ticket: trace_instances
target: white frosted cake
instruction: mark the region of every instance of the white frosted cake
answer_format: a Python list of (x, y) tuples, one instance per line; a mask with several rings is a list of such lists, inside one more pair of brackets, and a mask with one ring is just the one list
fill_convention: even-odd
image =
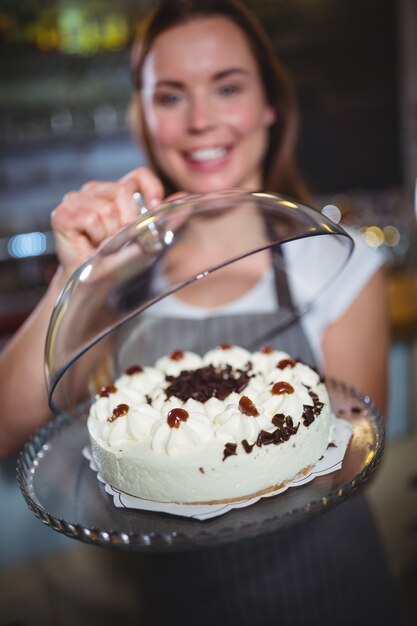
[(183, 503), (205, 503), (235, 500), (270, 491), (304, 472), (320, 459), (328, 446), (332, 413), (326, 388), (316, 371), (285, 353), (266, 347), (252, 354), (241, 347), (222, 344), (204, 355), (178, 350), (159, 359), (153, 367), (133, 365), (111, 385), (101, 389), (90, 408), (88, 427), (95, 464), (105, 481), (121, 491), (150, 500)]

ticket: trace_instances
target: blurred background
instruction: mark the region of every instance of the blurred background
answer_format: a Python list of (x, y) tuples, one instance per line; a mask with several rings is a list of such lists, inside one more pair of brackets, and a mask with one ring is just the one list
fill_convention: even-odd
[[(246, 0), (260, 18), (295, 80), (302, 120), (299, 159), (319, 209), (359, 230), (369, 246), (384, 253), (388, 266), (392, 338), (390, 372), (389, 443), (381, 469), (368, 491), (387, 549), (389, 561), (401, 588), (407, 612), (417, 616), (412, 590), (417, 588), (417, 405), (415, 383), (417, 371), (417, 184), (417, 1), (408, 0)], [(139, 146), (130, 137), (125, 114), (130, 99), (129, 48), (152, 4), (151, 0), (0, 0), (0, 347), (19, 326), (40, 299), (55, 268), (54, 243), (49, 224), (50, 213), (68, 190), (76, 189), (89, 179), (113, 180), (144, 162)], [(0, 463), (0, 573), (9, 576), (27, 561), (43, 554), (72, 547), (73, 542), (44, 527), (29, 512), (15, 483), (15, 458)]]
[[(88, 179), (115, 179), (144, 161), (139, 148), (130, 138), (126, 122), (126, 108), (130, 99), (129, 48), (147, 10), (152, 6), (151, 0), (22, 0), (0, 0), (0, 292), (0, 333), (2, 339), (14, 330), (38, 300), (54, 268), (54, 244), (49, 229), (49, 215), (67, 191), (76, 189)], [(263, 22), (295, 80), (301, 111), (302, 126), (299, 156), (303, 171), (320, 207), (333, 203), (341, 210), (343, 221), (360, 227), (369, 245), (383, 249), (392, 268), (412, 264), (412, 245), (415, 234), (415, 183), (417, 168), (417, 106), (415, 20), (414, 0), (315, 0), (247, 0)]]

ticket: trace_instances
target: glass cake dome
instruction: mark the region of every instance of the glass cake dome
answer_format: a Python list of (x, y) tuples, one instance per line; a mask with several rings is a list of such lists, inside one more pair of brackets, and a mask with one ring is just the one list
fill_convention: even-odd
[(136, 220), (121, 230), (75, 271), (58, 298), (50, 322), (46, 344), (46, 373), (50, 406), (54, 412), (77, 414), (83, 413), (98, 389), (112, 383), (127, 367), (153, 365), (157, 358), (178, 350), (190, 350), (201, 354), (220, 343), (238, 344), (252, 351), (270, 343), (271, 337), (284, 336), (293, 323), (308, 311), (344, 268), (353, 249), (353, 240), (342, 228), (314, 209), (286, 197), (267, 193), (230, 190), (223, 192), (189, 196), (166, 203), (153, 212), (143, 210)]

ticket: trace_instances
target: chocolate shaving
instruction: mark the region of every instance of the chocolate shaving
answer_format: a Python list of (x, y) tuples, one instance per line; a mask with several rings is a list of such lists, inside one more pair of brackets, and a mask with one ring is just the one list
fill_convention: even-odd
[(303, 423), (306, 427), (310, 426), (313, 422), (315, 418), (313, 407), (309, 405), (303, 405), (303, 413), (302, 415), (303, 419)]
[(287, 415), (286, 421), (287, 425), (286, 427), (286, 431), (291, 435), (293, 435), (297, 433), (300, 425), (299, 422), (295, 428), (293, 425), (292, 418), (288, 416)]
[(286, 419), (284, 414), (275, 414), (271, 420), (274, 425), (278, 428), (279, 428), (283, 427), (285, 423), (285, 419)]
[(242, 446), (247, 454), (251, 453), (255, 444), (249, 444), (249, 442), (245, 439), (241, 442), (242, 444)]
[(322, 411), (324, 403), (320, 401), (316, 393), (310, 390), (309, 394), (313, 401), (313, 406), (307, 405), (303, 405), (303, 424), (308, 427)]
[(237, 444), (233, 443), (226, 443), (225, 446), (223, 454), (224, 454), (223, 458), (223, 462), (227, 457), (234, 455), (237, 455)]
[(294, 427), (292, 418), (290, 417), (292, 416), (286, 416), (285, 420), (286, 424), (286, 430), (291, 434), (289, 435), (295, 434), (297, 433), (299, 426), (299, 424), (297, 424), (297, 427)]
[(250, 375), (246, 371), (240, 370), (236, 370), (229, 365), (222, 367), (216, 367), (210, 365), (194, 370), (181, 372), (178, 376), (165, 376), (169, 384), (165, 390), (167, 399), (174, 396), (180, 399), (184, 402), (191, 398), (195, 400), (203, 403), (213, 397), (223, 400), (229, 396), (233, 392), (240, 393), (245, 389), (249, 382)]
[(288, 441), (291, 435), (288, 429), (287, 428), (283, 428), (279, 430), (280, 434), (280, 438), (281, 437), (283, 441)]
[(282, 414), (276, 414), (272, 419), (272, 423), (277, 427), (274, 431), (270, 432), (261, 429), (256, 442), (256, 445), (260, 447), (264, 445), (274, 444), (275, 445), (288, 441), (292, 435), (296, 434), (299, 428), (299, 424), (295, 428), (291, 416), (285, 416)]
[(274, 442), (274, 437), (273, 433), (269, 433), (268, 431), (262, 430), (261, 430), (258, 435), (256, 442), (256, 446), (260, 447), (264, 445), (268, 445), (274, 443), (279, 443), (279, 441)]
[(324, 404), (323, 402), (319, 401), (318, 395), (314, 392), (309, 390), (309, 394), (313, 400), (314, 405), (313, 410), (316, 417), (320, 414)]
[[(283, 430), (283, 429), (278, 428), (270, 434), (272, 434), (272, 444), (273, 442), (275, 446), (285, 441)], [(289, 436), (289, 434), (287, 438), (288, 440)]]

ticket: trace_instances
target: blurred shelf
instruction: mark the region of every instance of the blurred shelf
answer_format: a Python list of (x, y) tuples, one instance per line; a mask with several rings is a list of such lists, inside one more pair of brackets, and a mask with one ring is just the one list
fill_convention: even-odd
[(391, 329), (393, 339), (398, 340), (405, 340), (417, 337), (417, 270), (396, 269), (389, 272), (388, 279), (388, 293), (390, 313)]

